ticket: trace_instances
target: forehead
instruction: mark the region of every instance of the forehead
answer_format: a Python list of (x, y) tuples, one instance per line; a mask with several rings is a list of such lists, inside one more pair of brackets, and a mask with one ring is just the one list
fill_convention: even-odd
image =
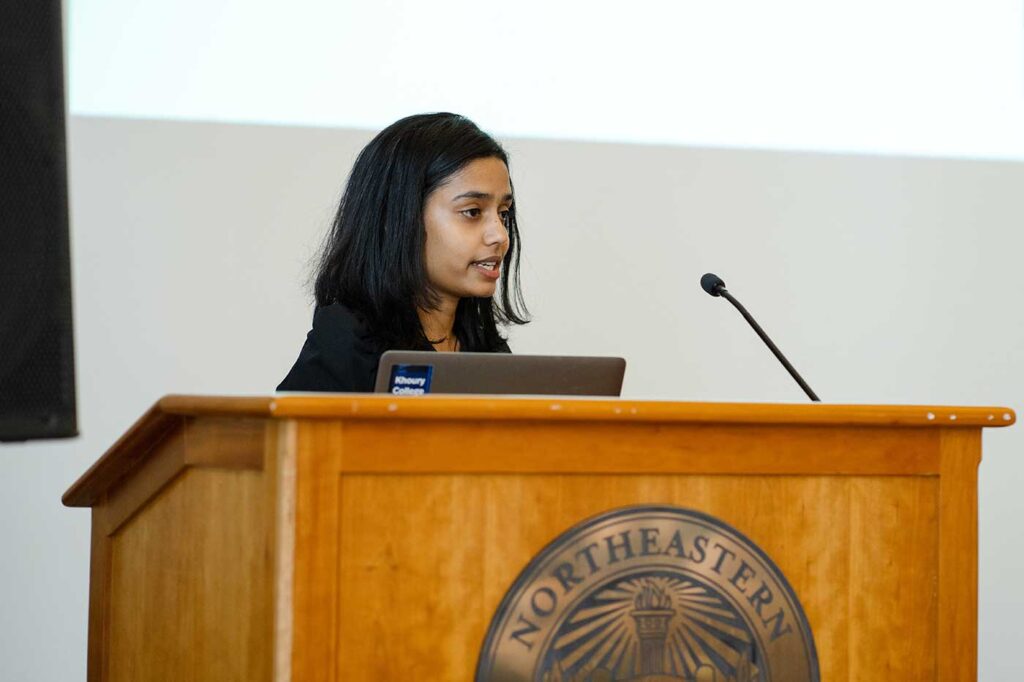
[(473, 159), (460, 170), (448, 178), (444, 185), (439, 189), (446, 194), (455, 195), (468, 191), (473, 191), (500, 196), (511, 193), (511, 188), (508, 170), (504, 162), (500, 159), (493, 157)]

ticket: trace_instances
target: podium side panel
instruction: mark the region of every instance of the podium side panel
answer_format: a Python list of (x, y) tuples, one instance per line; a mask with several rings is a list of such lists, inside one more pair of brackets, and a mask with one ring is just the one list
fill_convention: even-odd
[(87, 662), (87, 682), (101, 682), (108, 679), (106, 671), (109, 647), (109, 619), (111, 552), (111, 542), (106, 530), (107, 523), (102, 517), (102, 510), (96, 508), (92, 509), (91, 534), (88, 633)]
[(271, 680), (273, 607), (275, 477), (263, 474), (264, 445), (274, 440), (275, 428), (256, 421), (199, 419), (166, 436), (128, 476), (95, 507), (90, 608), (89, 680), (190, 679), (222, 679)]
[(268, 636), (271, 617), (271, 580), (263, 481), (260, 471), (228, 471), (212, 469), (188, 469), (112, 538), (109, 680), (178, 679), (269, 680), (271, 645)]
[(111, 666), (110, 655), (111, 596), (113, 587), (111, 574), (113, 537), (121, 527), (158, 495), (161, 490), (180, 475), (185, 467), (185, 447), (183, 429), (177, 429), (164, 435), (164, 441), (146, 443), (144, 447), (152, 449), (129, 477), (103, 496), (102, 500), (93, 508), (91, 558), (88, 667), (88, 679), (92, 682), (109, 679)]

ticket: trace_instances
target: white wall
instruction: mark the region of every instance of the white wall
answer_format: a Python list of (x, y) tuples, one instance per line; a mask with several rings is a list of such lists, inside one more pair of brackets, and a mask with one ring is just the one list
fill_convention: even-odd
[[(508, 139), (524, 238), (524, 281), (536, 321), (512, 334), (517, 352), (621, 354), (629, 360), (625, 394), (689, 400), (801, 401), (803, 396), (732, 308), (698, 289), (700, 274), (714, 269), (750, 308), (824, 399), (831, 402), (997, 404), (1024, 410), (1024, 326), (1017, 298), (1024, 289), (1024, 270), (1017, 264), (1024, 247), (1024, 166), (1016, 164)], [(311, 314), (302, 281), (354, 156), (372, 134), (364, 131), (144, 121), (72, 117), (69, 152), (81, 437), (70, 442), (0, 446), (0, 680), (84, 679), (88, 566), (88, 512), (60, 507), (61, 492), (162, 393), (265, 393), (273, 389), (299, 351)], [(1024, 636), (1017, 624), (1024, 597), (1021, 532), (1024, 429), (1017, 427), (987, 433), (980, 482), (980, 680), (1019, 679)]]

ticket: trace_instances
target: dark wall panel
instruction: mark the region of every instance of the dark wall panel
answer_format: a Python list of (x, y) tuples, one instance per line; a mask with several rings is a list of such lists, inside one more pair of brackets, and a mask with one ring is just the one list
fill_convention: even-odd
[(66, 171), (61, 3), (57, 0), (0, 2), (0, 440), (70, 436), (77, 434), (75, 393)]

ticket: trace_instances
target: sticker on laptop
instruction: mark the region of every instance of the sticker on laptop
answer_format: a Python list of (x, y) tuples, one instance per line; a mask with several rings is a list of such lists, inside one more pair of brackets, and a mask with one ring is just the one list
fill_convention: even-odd
[(430, 392), (433, 367), (428, 365), (395, 364), (392, 369), (387, 391), (394, 395), (423, 395)]

